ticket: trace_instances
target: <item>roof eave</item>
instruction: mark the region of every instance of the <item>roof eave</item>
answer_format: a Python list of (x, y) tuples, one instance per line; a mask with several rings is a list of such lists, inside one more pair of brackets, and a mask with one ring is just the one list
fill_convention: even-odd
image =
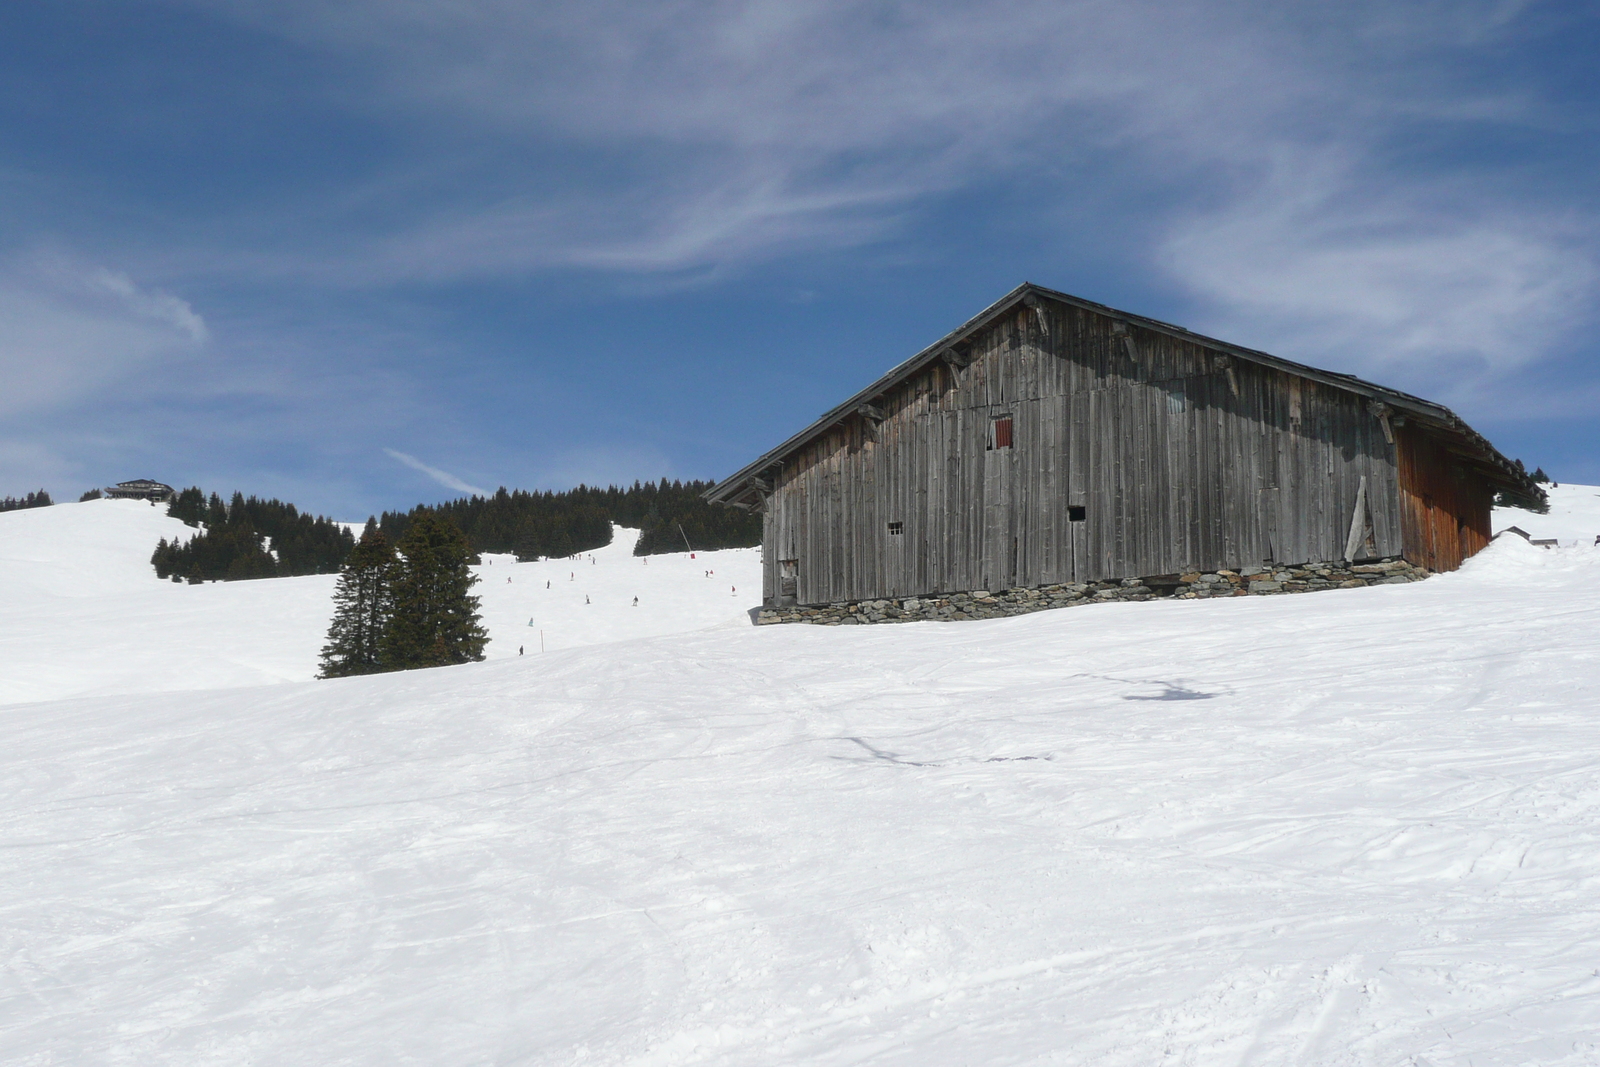
[(705, 492), (702, 497), (713, 502), (731, 503), (737, 489), (750, 479), (780, 465), (790, 452), (801, 447), (823, 431), (853, 414), (860, 405), (873, 399), (938, 357), (942, 351), (960, 343), (965, 337), (979, 329), (991, 318), (1021, 301), (1026, 294), (1037, 287), (1025, 282), (948, 334), (891, 369), (874, 382), (826, 412), (812, 423)]
[(1029, 283), (1024, 282), (952, 331), (898, 365), (779, 444), (702, 494), (709, 501), (748, 507), (753, 504), (739, 500), (750, 495), (750, 480), (781, 466), (790, 454), (855, 412), (860, 405), (877, 398), (1016, 305), (1033, 298), (1041, 298), (1121, 320), (1140, 327), (1386, 403), (1397, 411), (1417, 415), (1452, 429), (1470, 441), (1492, 467), (1504, 473), (1504, 490), (1542, 503), (1546, 497), (1530, 477), (1445, 406), (1350, 375), (1320, 369), (1196, 333), (1181, 327)]

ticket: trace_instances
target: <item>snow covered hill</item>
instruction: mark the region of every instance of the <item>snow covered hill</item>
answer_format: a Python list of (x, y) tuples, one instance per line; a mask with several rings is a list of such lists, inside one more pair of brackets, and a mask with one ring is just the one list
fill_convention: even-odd
[(1516, 509), (1497, 509), (1494, 514), (1493, 528), (1496, 533), (1514, 525), (1538, 539), (1555, 538), (1564, 546), (1592, 546), (1600, 535), (1600, 488), (1582, 485), (1559, 485), (1548, 488), (1549, 513), (1542, 515)]
[[(0, 704), (54, 699), (76, 695), (216, 688), (313, 679), (331, 612), (333, 575), (194, 585), (158, 581), (148, 560), (159, 539), (187, 538), (196, 531), (139, 501), (98, 500), (0, 514), (0, 586), (6, 602), (0, 613)], [(581, 560), (518, 564), (507, 555), (477, 568), (490, 659), (516, 656), (518, 647), (554, 649), (724, 625), (748, 625), (747, 611), (760, 601), (759, 551), (752, 549), (638, 558), (631, 555), (638, 531), (616, 528), (614, 542)]]
[[(1504, 537), (1460, 571), (1421, 583), (1288, 597), (1104, 605), (988, 622), (848, 628), (730, 626), (615, 641), (440, 670), (342, 680), (149, 693), (105, 675), (108, 694), (0, 707), (0, 1062), (22, 1064), (904, 1064), (1589, 1064), (1600, 1062), (1600, 554), (1600, 488), (1561, 486), (1551, 516), (1502, 516), (1538, 537), (1564, 528), (1556, 551)], [(34, 622), (67, 635), (76, 605), (125, 595), (4, 528), (5, 627), (15, 635), (12, 583), (27, 570)], [(551, 575), (546, 618), (578, 633), (583, 605)], [(212, 638), (182, 613), (156, 649)], [(74, 642), (52, 638), (38, 653), (77, 663)]]

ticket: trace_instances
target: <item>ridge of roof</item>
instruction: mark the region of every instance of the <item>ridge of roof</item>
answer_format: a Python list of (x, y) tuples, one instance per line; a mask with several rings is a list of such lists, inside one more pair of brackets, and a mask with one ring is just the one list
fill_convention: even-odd
[(1430, 420), (1463, 436), (1480, 456), (1504, 475), (1508, 487), (1535, 500), (1543, 496), (1523, 469), (1503, 455), (1448, 407), (1344, 373), (1324, 370), (1191, 331), (1185, 328), (1025, 281), (928, 346), (898, 364), (790, 437), (707, 490), (702, 496), (709, 501), (727, 503), (752, 480), (781, 462), (792, 452), (854, 412), (857, 408), (897, 385), (1013, 307), (1041, 298), (1107, 316), (1147, 329), (1367, 397)]

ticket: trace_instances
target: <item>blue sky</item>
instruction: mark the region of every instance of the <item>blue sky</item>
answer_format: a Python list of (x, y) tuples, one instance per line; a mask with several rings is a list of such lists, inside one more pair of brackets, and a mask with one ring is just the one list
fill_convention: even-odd
[(1600, 76), (1600, 13), (1582, 3), (925, 2), (530, 3), (525, 0), (199, 0), (165, 3), (10, 0), (0, 7), (0, 496), (47, 486), (59, 499), (131, 476), (270, 494), (346, 518), (488, 488), (723, 476), (1025, 279), (1447, 402), (1505, 451), (1566, 480), (1600, 483)]

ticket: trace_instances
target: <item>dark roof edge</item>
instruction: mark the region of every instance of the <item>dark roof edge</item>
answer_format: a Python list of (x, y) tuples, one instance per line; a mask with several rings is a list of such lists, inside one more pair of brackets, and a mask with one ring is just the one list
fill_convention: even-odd
[(941, 351), (978, 329), (991, 318), (1017, 303), (1033, 285), (1025, 282), (952, 331), (887, 372), (873, 383), (825, 413), (814, 422), (706, 491), (702, 498), (715, 502), (727, 502), (752, 478), (758, 476), (781, 461), (786, 455), (854, 411), (862, 403), (880, 394), (921, 368)]
[(1464, 438), (1481, 459), (1504, 476), (1506, 490), (1542, 506), (1546, 497), (1521, 466), (1508, 459), (1448, 407), (1350, 375), (1320, 369), (1195, 333), (1181, 327), (1025, 282), (953, 330), (898, 365), (772, 449), (707, 490), (703, 495), (708, 501), (730, 503), (747, 489), (750, 481), (783, 461), (787, 455), (856, 411), (858, 407), (891, 389), (998, 316), (1033, 296), (1119, 319), (1131, 324), (1386, 403), (1399, 412), (1412, 413)]

